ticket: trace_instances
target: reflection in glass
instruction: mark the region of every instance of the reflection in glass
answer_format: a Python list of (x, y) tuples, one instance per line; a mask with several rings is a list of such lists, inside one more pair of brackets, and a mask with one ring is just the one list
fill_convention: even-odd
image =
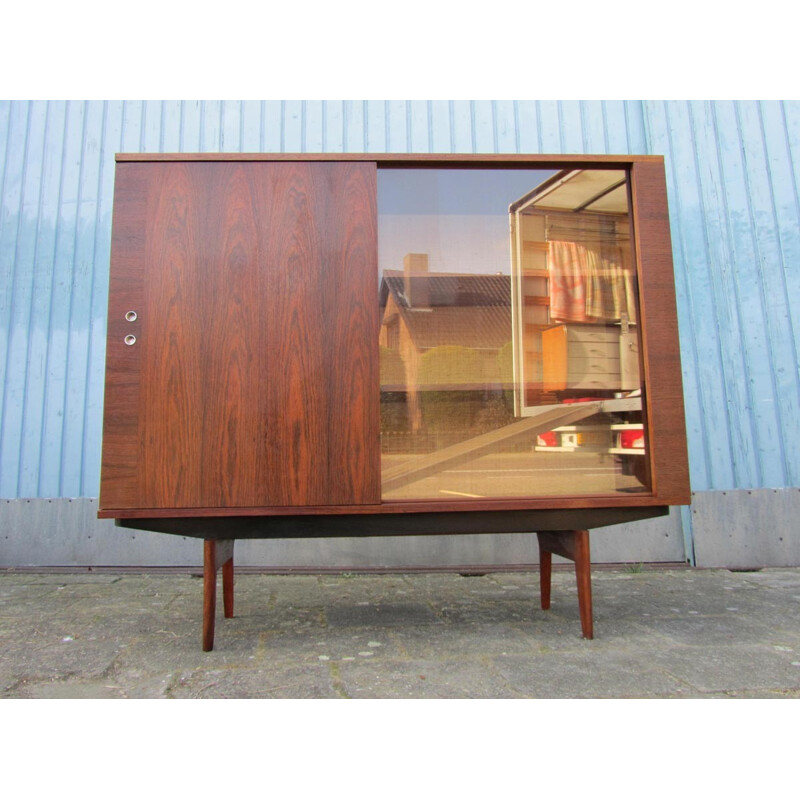
[(382, 478), (384, 499), (459, 499), (601, 494), (644, 490), (647, 480), (639, 371), (636, 280), (632, 254), (626, 173), (622, 170), (591, 170), (381, 169), (378, 173)]

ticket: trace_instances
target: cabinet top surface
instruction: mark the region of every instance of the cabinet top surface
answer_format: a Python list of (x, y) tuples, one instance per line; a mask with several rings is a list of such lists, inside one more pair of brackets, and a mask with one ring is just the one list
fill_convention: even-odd
[(425, 164), (533, 164), (574, 165), (589, 164), (598, 167), (605, 164), (614, 166), (644, 162), (663, 162), (663, 155), (533, 154), (498, 153), (486, 154), (431, 153), (116, 153), (116, 162), (197, 161), (364, 161), (376, 162), (386, 166), (392, 165)]

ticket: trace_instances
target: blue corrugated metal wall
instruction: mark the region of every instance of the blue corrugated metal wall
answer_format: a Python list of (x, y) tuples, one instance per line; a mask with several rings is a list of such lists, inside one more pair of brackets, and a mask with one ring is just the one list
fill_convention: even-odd
[(98, 492), (107, 281), (115, 152), (165, 151), (652, 153), (666, 156), (680, 324), (693, 490), (800, 486), (800, 379), (797, 356), (800, 332), (800, 216), (797, 191), (800, 160), (800, 102), (317, 101), (221, 102), (5, 102), (0, 102), (0, 388), (0, 497), (94, 497)]

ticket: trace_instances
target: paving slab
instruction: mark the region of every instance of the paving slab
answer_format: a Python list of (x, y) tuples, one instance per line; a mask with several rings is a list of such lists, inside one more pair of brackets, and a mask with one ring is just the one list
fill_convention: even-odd
[(593, 576), (595, 640), (581, 639), (574, 574), (568, 570), (554, 571), (552, 609), (540, 609), (537, 572), (514, 572), (464, 576), (452, 573), (281, 575), (242, 573), (236, 576), (235, 619), (223, 619), (219, 602), (215, 648), (210, 654), (201, 650), (202, 580), (190, 572), (98, 573), (0, 572), (0, 698), (154, 698), (158, 699), (243, 698), (509, 698), (800, 698), (800, 569), (766, 569), (755, 572), (681, 569), (595, 569)]

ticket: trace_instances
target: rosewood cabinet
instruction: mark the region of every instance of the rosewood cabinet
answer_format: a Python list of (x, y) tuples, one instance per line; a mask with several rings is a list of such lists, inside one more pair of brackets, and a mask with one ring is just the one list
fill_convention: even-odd
[[(125, 526), (205, 538), (204, 648), (212, 648), (216, 570), (222, 567), (226, 615), (233, 614), (233, 539), (528, 531), (540, 534), (543, 607), (549, 603), (549, 558), (553, 551), (576, 561), (584, 636), (592, 637), (587, 529), (664, 514), (670, 504), (688, 503), (689, 493), (676, 318), (663, 162), (659, 157), (158, 154), (117, 156), (111, 262), (100, 515)], [(644, 446), (632, 471), (605, 453), (543, 453), (536, 438), (566, 425), (640, 427)], [(602, 339), (604, 366), (616, 365), (589, 398), (574, 376), (584, 335)], [(620, 343), (628, 342), (626, 367), (620, 370)], [(626, 292), (622, 305), (610, 296)]]

